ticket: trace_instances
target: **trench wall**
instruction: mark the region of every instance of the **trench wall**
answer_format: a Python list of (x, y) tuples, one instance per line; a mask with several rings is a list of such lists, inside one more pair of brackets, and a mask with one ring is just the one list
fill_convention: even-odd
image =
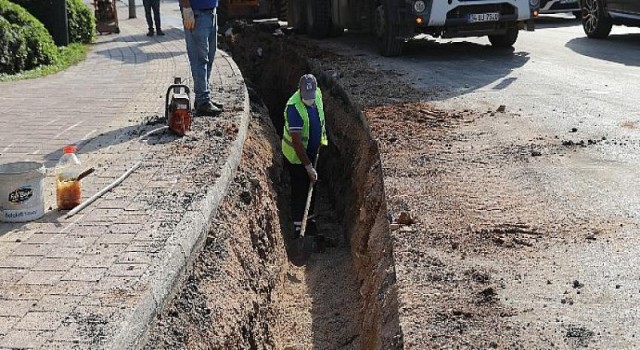
[(311, 72), (318, 78), (324, 97), (327, 128), (330, 144), (321, 154), (319, 169), (321, 179), (329, 181), (337, 214), (341, 213), (355, 267), (354, 273), (360, 281), (361, 336), (363, 349), (398, 349), (403, 347), (402, 333), (399, 323), (397, 286), (384, 190), (382, 170), (378, 147), (358, 106), (354, 105), (346, 91), (331, 76), (319, 70), (309, 58), (314, 55), (294, 40), (285, 36), (273, 36), (273, 26), (238, 28), (229, 50), (247, 78), (251, 81), (249, 88), (252, 98), (262, 98), (269, 109), (275, 129), (281, 134), (285, 102), (296, 89), (299, 77), (303, 74)]

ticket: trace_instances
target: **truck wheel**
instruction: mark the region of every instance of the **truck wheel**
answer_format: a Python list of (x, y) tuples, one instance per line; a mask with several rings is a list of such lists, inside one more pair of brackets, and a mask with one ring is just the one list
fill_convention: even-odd
[(612, 21), (605, 12), (602, 0), (584, 0), (583, 9), (584, 14), (582, 17), (583, 28), (586, 35), (590, 38), (606, 38), (612, 30)]
[(329, 35), (330, 27), (330, 8), (329, 1), (325, 0), (306, 0), (306, 29), (309, 36), (316, 38), (325, 38)]
[(516, 41), (518, 36), (519, 31), (517, 27), (511, 27), (513, 28), (508, 28), (506, 33), (502, 35), (489, 35), (488, 38), (492, 46), (496, 47), (505, 48), (512, 47)]
[(392, 57), (393, 56), (399, 56), (402, 52), (404, 41), (399, 34), (399, 29), (398, 25), (393, 23), (390, 16), (387, 3), (377, 6), (374, 19), (375, 23), (375, 33), (379, 43), (380, 51), (382, 56)]
[(289, 26), (295, 28), (300, 33), (305, 33), (306, 29), (306, 23), (303, 10), (305, 5), (306, 0), (288, 0), (287, 7), (287, 21)]

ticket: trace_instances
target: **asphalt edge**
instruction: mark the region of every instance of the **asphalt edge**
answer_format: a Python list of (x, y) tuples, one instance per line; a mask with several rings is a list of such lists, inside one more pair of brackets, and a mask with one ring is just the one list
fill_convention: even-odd
[(143, 293), (130, 316), (119, 324), (114, 339), (102, 347), (106, 349), (136, 349), (140, 347), (149, 325), (153, 323), (155, 317), (163, 308), (166, 302), (174, 292), (174, 287), (178, 285), (185, 276), (183, 274), (200, 250), (206, 238), (210, 222), (226, 195), (240, 163), (251, 117), (251, 109), (249, 96), (245, 81), (239, 68), (231, 56), (222, 50), (218, 49), (234, 72), (232, 78), (242, 85), (244, 103), (236, 138), (231, 144), (229, 154), (224, 164), (219, 171), (220, 175), (212, 186), (207, 187), (205, 198), (194, 204), (191, 210), (187, 211), (175, 229), (176, 234), (172, 235), (167, 242), (167, 249), (163, 250), (158, 260), (155, 264), (158, 269), (150, 283), (150, 287)]

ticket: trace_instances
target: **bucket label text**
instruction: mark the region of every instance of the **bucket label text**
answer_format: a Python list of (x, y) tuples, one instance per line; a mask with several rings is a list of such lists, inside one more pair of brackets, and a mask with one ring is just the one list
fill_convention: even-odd
[(30, 199), (33, 195), (33, 191), (31, 187), (29, 186), (24, 186), (17, 189), (10, 193), (9, 194), (8, 201), (12, 203), (18, 204), (26, 201)]

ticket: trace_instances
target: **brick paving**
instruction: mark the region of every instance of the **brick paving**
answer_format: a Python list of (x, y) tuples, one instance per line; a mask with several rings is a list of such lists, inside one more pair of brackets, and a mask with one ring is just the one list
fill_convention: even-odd
[[(75, 216), (68, 218), (56, 209), (54, 179), (50, 172), (45, 181), (45, 217), (29, 223), (0, 223), (0, 349), (128, 349), (134, 346), (173, 285), (206, 229), (216, 203), (224, 194), (224, 181), (230, 181), (235, 170), (232, 159), (242, 144), (248, 116), (246, 89), (238, 68), (225, 53), (218, 51), (212, 81), (214, 98), (225, 103), (225, 112), (218, 118), (193, 120), (199, 134), (181, 139), (161, 130), (143, 142), (137, 137), (163, 125), (154, 122), (164, 113), (164, 93), (175, 76), (190, 78), (182, 30), (167, 24), (179, 23), (173, 3), (163, 5), (165, 37), (147, 38), (143, 9), (137, 8), (138, 19), (127, 19), (128, 9), (119, 2), (120, 34), (100, 35), (85, 61), (58, 74), (42, 78), (1, 84), (0, 119), (5, 125), (0, 131), (0, 163), (27, 160), (42, 162), (49, 168), (55, 166), (64, 145), (79, 144), (79, 157), (85, 167), (96, 167), (96, 172), (83, 181), (83, 200), (116, 179), (138, 161), (142, 164), (126, 180)], [(219, 137), (211, 137), (202, 130), (214, 128), (226, 130), (230, 127), (240, 129), (235, 133), (224, 133)], [(208, 149), (205, 167), (201, 155), (186, 150), (200, 147)]]

